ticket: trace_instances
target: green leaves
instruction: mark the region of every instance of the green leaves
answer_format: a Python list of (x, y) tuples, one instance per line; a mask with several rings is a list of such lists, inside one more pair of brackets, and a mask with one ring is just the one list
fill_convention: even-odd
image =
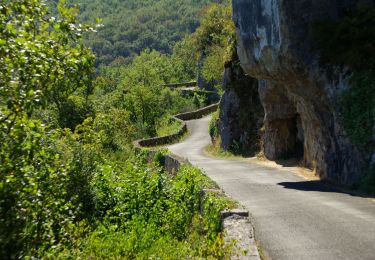
[(373, 139), (373, 135), (375, 118), (375, 76), (370, 73), (356, 73), (351, 79), (352, 87), (343, 92), (340, 98), (340, 104), (342, 108), (342, 117), (345, 129), (355, 144), (371, 152), (375, 149), (375, 144)]
[[(79, 42), (82, 32), (90, 31), (90, 27), (82, 25), (75, 25), (76, 19), (70, 10), (66, 9), (60, 4), (60, 16), (56, 19), (49, 19), (46, 15), (45, 7), (37, 1), (27, 1), (28, 8), (25, 9), (25, 1), (13, 1), (1, 7), (6, 11), (0, 17), (0, 39), (0, 51), (1, 55), (0, 62), (0, 81), (1, 103), (8, 103), (7, 112), (4, 111), (5, 107), (0, 108), (6, 113), (14, 114), (19, 111), (31, 114), (33, 110), (48, 102), (54, 102), (59, 109), (67, 98), (79, 88), (86, 88), (90, 86), (93, 61), (94, 57), (89, 50), (83, 47)], [(31, 95), (30, 91), (38, 91), (38, 95)]]
[[(155, 0), (151, 1), (127, 0), (113, 0), (109, 1), (93, 0), (69, 0), (67, 4), (79, 4), (80, 13), (79, 18), (80, 22), (87, 23), (101, 23), (104, 25), (98, 31), (98, 33), (93, 35), (86, 35), (85, 39), (88, 44), (98, 56), (96, 65), (125, 64), (132, 60), (132, 56), (140, 54), (146, 48), (154, 49), (164, 53), (171, 53), (174, 44), (195, 30), (199, 24), (201, 8), (212, 2), (211, 0)], [(46, 2), (49, 3), (52, 11), (57, 9), (53, 0), (50, 0)], [(99, 22), (97, 18), (102, 18)]]
[(202, 20), (200, 25), (192, 36), (193, 43), (199, 56), (203, 57), (203, 69), (202, 73), (204, 78), (207, 82), (213, 82), (217, 85), (222, 79), (225, 63), (231, 60), (235, 52), (236, 41), (234, 24), (232, 20), (232, 13), (230, 1), (224, 1), (224, 4), (214, 4), (207, 8), (206, 12)]
[(77, 212), (78, 206), (74, 194), (68, 192), (70, 182), (69, 167), (63, 164), (56, 148), (57, 135), (39, 121), (31, 118), (34, 112), (48, 103), (54, 102), (57, 107), (66, 102), (72, 93), (90, 86), (93, 58), (91, 52), (80, 44), (81, 33), (89, 30), (89, 26), (75, 25), (75, 16), (61, 5), (60, 14), (56, 20), (46, 16), (46, 7), (38, 0), (13, 0), (0, 4), (0, 172), (0, 255), (6, 259), (31, 257), (40, 258), (48, 250), (68, 245), (72, 242), (70, 238), (71, 227)]
[(73, 221), (76, 208), (71, 202), (72, 198), (66, 193), (66, 185), (69, 180), (66, 168), (60, 166), (59, 157), (55, 155), (53, 150), (45, 144), (53, 140), (40, 122), (31, 120), (26, 117), (19, 117), (13, 124), (8, 133), (0, 132), (2, 143), (0, 147), (0, 188), (0, 207), (1, 211), (0, 218), (0, 238), (1, 244), (0, 249), (1, 255), (7, 258), (15, 258), (21, 256), (36, 256), (44, 251), (39, 248), (49, 248), (68, 238), (69, 226)]
[(374, 59), (367, 59), (375, 53), (374, 39), (375, 35), (375, 7), (371, 4), (361, 6), (354, 12), (343, 18), (338, 21), (325, 20), (317, 22), (313, 25), (313, 31), (316, 44), (315, 48), (319, 51), (322, 61), (338, 65), (344, 64), (357, 72), (375, 71), (375, 63)]
[[(47, 16), (47, 8), (39, 0), (15, 0), (0, 4), (0, 218), (0, 255), (5, 258), (64, 258), (80, 256), (100, 256), (103, 248), (107, 257), (114, 253), (130, 258), (156, 255), (150, 249), (149, 244), (166, 246), (170, 238), (181, 251), (178, 256), (201, 255), (201, 248), (193, 252), (188, 247), (192, 221), (198, 210), (200, 192), (205, 181), (197, 169), (184, 168), (177, 177), (173, 179), (143, 156), (127, 159), (130, 153), (127, 149), (131, 140), (137, 136), (153, 135), (160, 119), (164, 116), (186, 110), (194, 106), (191, 98), (184, 98), (168, 89), (163, 89), (160, 85), (182, 80), (189, 80), (195, 77), (195, 57), (189, 53), (192, 46), (190, 38), (175, 47), (176, 54), (168, 55), (155, 51), (146, 50), (136, 57), (132, 63), (119, 67), (105, 68), (93, 95), (92, 79), (94, 56), (82, 43), (82, 35), (96, 28), (76, 23), (77, 7), (65, 8), (65, 1), (60, 2), (55, 17)], [(136, 6), (149, 5), (154, 1), (128, 1)], [(149, 31), (142, 39), (146, 43), (155, 42)], [(153, 18), (147, 12), (140, 19), (154, 23)], [(164, 39), (177, 40), (182, 35), (178, 33)], [(197, 247), (212, 243), (208, 241), (196, 243)], [(173, 9), (180, 8), (179, 3), (173, 2)], [(162, 13), (169, 17), (174, 14)], [(197, 106), (201, 103), (196, 97)], [(169, 244), (168, 251), (173, 249)], [(170, 26), (166, 20), (165, 26)]]

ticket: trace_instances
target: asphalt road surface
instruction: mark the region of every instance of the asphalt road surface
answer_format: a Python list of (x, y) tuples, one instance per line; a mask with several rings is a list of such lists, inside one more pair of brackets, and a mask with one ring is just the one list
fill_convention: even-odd
[(375, 259), (375, 202), (367, 198), (356, 197), (328, 187), (317, 181), (308, 181), (292, 173), (247, 162), (222, 159), (214, 159), (204, 155), (203, 150), (211, 141), (208, 132), (209, 116), (203, 119), (188, 121), (190, 136), (182, 142), (168, 147), (174, 153), (189, 160), (192, 164), (200, 168), (209, 176), (220, 185), (227, 194), (238, 201), (250, 211), (255, 229), (256, 238), (260, 243), (269, 259), (313, 259), (317, 260), (330, 259)]

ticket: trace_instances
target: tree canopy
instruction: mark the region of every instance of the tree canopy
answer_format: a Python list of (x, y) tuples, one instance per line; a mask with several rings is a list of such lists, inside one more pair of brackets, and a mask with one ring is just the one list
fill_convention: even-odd
[[(93, 23), (100, 17), (103, 26), (97, 34), (89, 35), (86, 39), (87, 44), (91, 47), (98, 57), (97, 64), (109, 64), (115, 60), (122, 63), (127, 61), (125, 59), (139, 53), (146, 48), (154, 49), (164, 53), (171, 53), (173, 46), (186, 36), (195, 31), (199, 24), (201, 11), (203, 7), (213, 2), (223, 2), (219, 0), (109, 0), (67, 0), (68, 5), (78, 4), (79, 8), (79, 21)], [(48, 0), (52, 13), (55, 9), (56, 0)]]

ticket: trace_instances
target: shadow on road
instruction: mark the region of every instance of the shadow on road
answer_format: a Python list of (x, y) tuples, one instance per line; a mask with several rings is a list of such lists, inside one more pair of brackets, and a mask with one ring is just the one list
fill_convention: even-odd
[(277, 184), (287, 189), (291, 189), (303, 191), (327, 192), (338, 193), (348, 194), (348, 195), (366, 198), (373, 198), (375, 197), (367, 194), (363, 194), (359, 192), (351, 190), (347, 190), (343, 188), (339, 187), (341, 188), (336, 187), (329, 183), (322, 181), (305, 181), (301, 182), (282, 182)]

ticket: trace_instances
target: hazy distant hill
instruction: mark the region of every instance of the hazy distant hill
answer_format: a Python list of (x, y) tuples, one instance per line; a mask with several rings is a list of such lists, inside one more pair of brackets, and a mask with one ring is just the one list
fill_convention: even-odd
[[(98, 56), (97, 63), (109, 64), (118, 57), (128, 57), (133, 53), (138, 53), (145, 48), (155, 49), (164, 52), (169, 52), (174, 43), (182, 39), (185, 35), (194, 31), (197, 27), (199, 23), (200, 15), (201, 10), (208, 4), (214, 2), (222, 2), (211, 0), (67, 0), (68, 4), (78, 3), (80, 7), (80, 20), (94, 22), (96, 18), (101, 18), (104, 25), (97, 34), (89, 36), (88, 42)], [(56, 0), (47, 0), (48, 4), (53, 4), (57, 2)]]

